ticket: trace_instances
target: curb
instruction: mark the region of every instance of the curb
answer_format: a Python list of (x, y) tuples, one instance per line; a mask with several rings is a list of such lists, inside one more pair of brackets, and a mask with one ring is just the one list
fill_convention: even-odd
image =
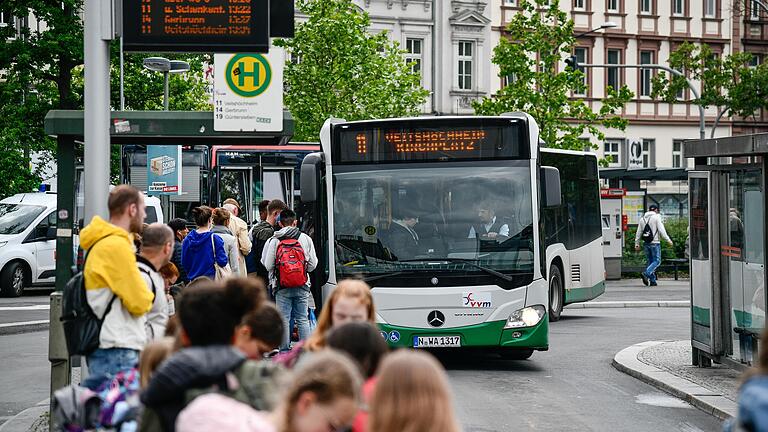
[(720, 419), (725, 420), (735, 416), (737, 412), (737, 403), (726, 398), (720, 394), (707, 389), (688, 380), (656, 367), (644, 363), (637, 358), (641, 351), (654, 346), (671, 341), (649, 341), (634, 345), (624, 349), (615, 355), (612, 364), (616, 369), (683, 400), (699, 409)]
[(49, 320), (38, 320), (36, 321), (16, 322), (0, 324), (0, 335), (7, 335), (40, 331), (47, 330), (49, 329)]
[(671, 300), (667, 301), (663, 300), (653, 300), (651, 301), (595, 301), (571, 304), (564, 307), (568, 309), (605, 308), (621, 308), (644, 307), (671, 307), (690, 308), (690, 301), (684, 300)]
[[(35, 426), (39, 421), (41, 417), (49, 411), (49, 399), (42, 400), (33, 406), (22, 411), (0, 426), (0, 432), (25, 432), (32, 431)], [(48, 430), (47, 426), (44, 430)]]

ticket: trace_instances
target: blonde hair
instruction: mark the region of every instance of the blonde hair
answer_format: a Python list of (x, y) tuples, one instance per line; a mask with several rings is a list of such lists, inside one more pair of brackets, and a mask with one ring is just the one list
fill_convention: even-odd
[(350, 279), (340, 281), (323, 308), (318, 319), (317, 326), (315, 330), (305, 343), (304, 348), (309, 351), (316, 351), (326, 347), (326, 337), (328, 332), (333, 326), (332, 319), (334, 307), (339, 298), (343, 297), (356, 299), (366, 307), (368, 315), (367, 321), (375, 324), (375, 310), (370, 286), (362, 280)]
[(451, 394), (446, 375), (441, 365), (430, 355), (423, 352), (408, 350), (401, 350), (387, 356), (382, 363), (370, 405), (368, 432), (459, 432), (460, 428), (454, 414)]
[(139, 364), (140, 384), (142, 389), (146, 388), (150, 380), (152, 375), (159, 365), (174, 352), (175, 338), (171, 337), (163, 337), (163, 338), (150, 342), (143, 350), (140, 357)]
[(282, 404), (278, 412), (280, 418), (277, 428), (279, 432), (292, 432), (291, 420), (295, 417), (293, 411), (302, 394), (309, 391), (315, 395), (318, 404), (329, 405), (342, 398), (348, 398), (356, 402), (360, 401), (360, 394), (362, 383), (362, 378), (358, 369), (350, 359), (344, 355), (331, 350), (324, 350), (307, 357), (293, 373), (293, 380), (284, 394)]

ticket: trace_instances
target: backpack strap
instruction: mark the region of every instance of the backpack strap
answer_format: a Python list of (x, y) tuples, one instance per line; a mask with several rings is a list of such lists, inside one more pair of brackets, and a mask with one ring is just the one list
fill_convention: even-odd
[(153, 279), (151, 273), (147, 270), (146, 270), (141, 267), (139, 267), (139, 271), (149, 276), (149, 279), (151, 284), (151, 288), (154, 296), (156, 297), (156, 287)]
[[(85, 254), (83, 260), (82, 273), (83, 271), (83, 288), (85, 291), (85, 277), (84, 273), (86, 268), (87, 259), (90, 254), (94, 249), (96, 245), (102, 240), (111, 236), (111, 234), (109, 234), (95, 241)], [(117, 296), (112, 291), (112, 297), (108, 304), (106, 309), (103, 315), (100, 320), (103, 322), (111, 310), (114, 302)], [(87, 306), (90, 308), (90, 305)], [(91, 307), (92, 314), (93, 312)]]

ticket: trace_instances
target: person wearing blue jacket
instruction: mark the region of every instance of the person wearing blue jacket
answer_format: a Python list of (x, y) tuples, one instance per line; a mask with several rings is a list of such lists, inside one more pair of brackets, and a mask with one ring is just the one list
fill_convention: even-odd
[(768, 431), (768, 331), (764, 331), (760, 339), (758, 365), (746, 373), (745, 378), (739, 390), (737, 416), (724, 424), (723, 431), (728, 432), (761, 431)]
[(228, 259), (222, 238), (210, 231), (212, 215), (212, 208), (205, 206), (193, 208), (192, 213), (197, 229), (190, 232), (182, 243), (181, 261), (190, 281), (202, 276), (215, 279), (216, 272), (214, 263), (222, 267), (228, 265)]

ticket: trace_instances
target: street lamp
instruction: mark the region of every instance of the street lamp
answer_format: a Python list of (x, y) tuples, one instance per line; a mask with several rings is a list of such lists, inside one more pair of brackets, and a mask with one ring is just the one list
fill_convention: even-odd
[(591, 33), (599, 31), (605, 29), (614, 28), (618, 27), (618, 24), (614, 22), (610, 21), (604, 23), (600, 26), (591, 30), (575, 35), (574, 38), (578, 38)]
[(161, 72), (164, 74), (164, 95), (163, 104), (165, 112), (169, 110), (169, 74), (174, 73), (185, 73), (190, 70), (190, 66), (188, 62), (177, 60), (171, 60), (161, 57), (148, 57), (143, 60), (143, 66), (150, 71)]

